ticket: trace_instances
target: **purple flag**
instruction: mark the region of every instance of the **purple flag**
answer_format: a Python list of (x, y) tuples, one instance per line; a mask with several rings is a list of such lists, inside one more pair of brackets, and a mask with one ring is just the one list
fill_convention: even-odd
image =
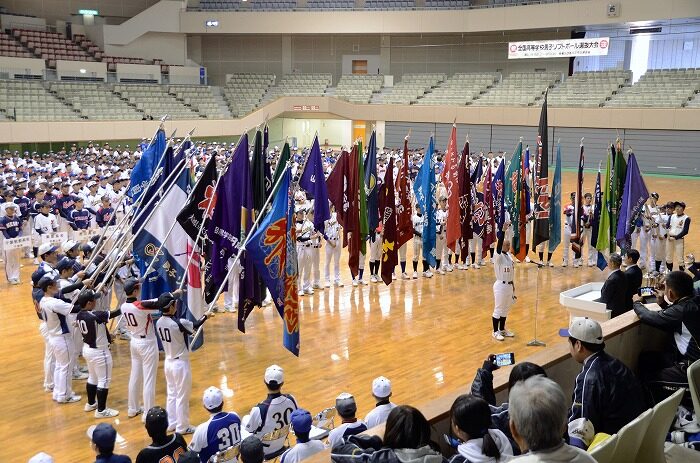
[(630, 153), (628, 158), (626, 175), (624, 187), (620, 205), (619, 217), (617, 226), (616, 239), (621, 249), (628, 250), (631, 246), (631, 236), (636, 221), (639, 217), (646, 201), (649, 197), (649, 194), (636, 161), (634, 153)]
[(310, 198), (314, 199), (314, 218), (313, 220), (315, 229), (324, 234), (324, 224), (326, 220), (330, 219), (330, 213), (327, 188), (324, 175), (323, 164), (319, 145), (318, 136), (315, 136), (304, 171), (301, 176), (299, 182), (299, 186), (306, 191)]

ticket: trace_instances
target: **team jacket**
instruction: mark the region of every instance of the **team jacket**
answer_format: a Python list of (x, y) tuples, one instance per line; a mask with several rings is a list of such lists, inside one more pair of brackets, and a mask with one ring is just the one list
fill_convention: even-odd
[(20, 214), (22, 221), (28, 220), (29, 215), (30, 207), (30, 200), (26, 196), (22, 196), (24, 197), (15, 198), (14, 203), (18, 205)]
[(673, 333), (680, 360), (687, 360), (691, 362), (700, 359), (700, 348), (698, 344), (700, 337), (700, 297), (685, 297), (658, 312), (650, 311), (639, 302), (635, 303), (633, 308), (643, 323), (653, 326), (667, 332)]
[(69, 213), (69, 224), (73, 230), (85, 230), (89, 228), (90, 224), (90, 212), (85, 209), (78, 210), (73, 208)]
[(18, 237), (21, 232), (22, 222), (20, 218), (16, 215), (12, 217), (6, 216), (0, 218), (0, 229), (5, 239), (9, 239)]
[(70, 213), (74, 208), (74, 197), (69, 194), (67, 195), (62, 195), (56, 199), (56, 207), (62, 217), (67, 220), (70, 220)]
[(647, 404), (640, 383), (629, 368), (619, 360), (609, 355), (603, 350), (590, 356), (584, 363), (582, 370), (576, 378), (573, 395), (573, 401), (568, 418), (569, 422), (579, 418), (585, 418), (593, 424), (595, 433), (603, 432), (611, 435), (617, 433), (620, 429), (647, 409)]
[(114, 224), (114, 219), (113, 217), (114, 209), (110, 207), (107, 208), (101, 207), (97, 210), (96, 214), (96, 222), (98, 226), (102, 228), (106, 226)]

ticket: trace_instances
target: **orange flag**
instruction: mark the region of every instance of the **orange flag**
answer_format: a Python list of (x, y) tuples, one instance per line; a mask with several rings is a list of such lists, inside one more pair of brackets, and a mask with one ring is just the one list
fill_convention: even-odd
[(442, 181), (446, 188), (448, 201), (448, 213), (446, 233), (446, 239), (447, 245), (454, 253), (457, 241), (461, 238), (461, 227), (459, 197), (460, 192), (459, 185), (459, 162), (456, 141), (457, 130), (456, 129), (456, 124), (453, 124), (451, 133), (447, 149), (444, 169), (442, 173)]

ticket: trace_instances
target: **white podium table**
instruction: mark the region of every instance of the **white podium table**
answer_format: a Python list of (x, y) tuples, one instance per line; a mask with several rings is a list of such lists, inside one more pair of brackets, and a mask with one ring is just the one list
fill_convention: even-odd
[(587, 317), (600, 322), (608, 321), (611, 317), (611, 311), (607, 310), (605, 304), (594, 300), (600, 298), (603, 282), (594, 282), (585, 284), (581, 286), (564, 291), (560, 293), (560, 304), (566, 307), (570, 314), (570, 319), (574, 317)]

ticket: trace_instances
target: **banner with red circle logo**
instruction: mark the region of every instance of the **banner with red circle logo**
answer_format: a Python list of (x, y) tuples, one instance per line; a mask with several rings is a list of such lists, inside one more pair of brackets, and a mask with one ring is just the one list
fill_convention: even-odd
[(610, 41), (609, 37), (602, 37), (598, 38), (572, 39), (535, 41), (510, 42), (508, 50), (508, 59), (547, 58), (567, 57), (590, 56), (598, 56), (607, 55), (609, 49)]

